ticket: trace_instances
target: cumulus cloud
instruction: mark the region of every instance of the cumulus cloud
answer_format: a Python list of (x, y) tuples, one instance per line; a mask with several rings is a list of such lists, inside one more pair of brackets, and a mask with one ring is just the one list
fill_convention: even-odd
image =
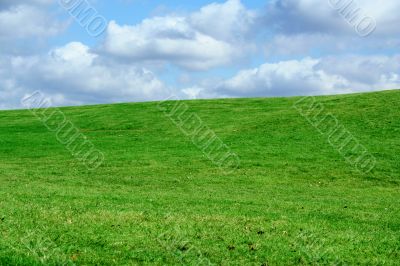
[[(384, 4), (371, 0), (353, 2), (362, 9), (361, 13), (374, 18), (377, 22), (376, 32), (366, 38), (360, 38), (332, 3), (348, 3), (352, 0), (328, 0), (324, 2), (313, 0), (271, 0), (264, 10), (253, 11), (245, 7), (240, 0), (231, 0), (209, 4), (190, 14), (175, 14), (168, 12), (164, 15), (146, 19), (135, 25), (121, 25), (116, 20), (109, 23), (105, 38), (91, 48), (79, 42), (72, 42), (44, 53), (35, 48), (35, 41), (42, 39), (44, 44), (48, 37), (60, 33), (66, 25), (53, 17), (54, 0), (0, 0), (0, 109), (20, 107), (19, 100), (26, 94), (35, 90), (40, 90), (58, 105), (156, 100), (166, 98), (171, 90), (183, 98), (198, 98), (332, 94), (400, 88), (400, 55), (391, 55), (399, 48), (400, 1), (388, 0)], [(244, 64), (260, 60), (262, 52), (259, 48), (263, 48), (268, 59), (260, 66), (250, 69)], [(233, 69), (243, 69), (230, 78), (221, 78)], [(157, 77), (157, 73), (165, 81), (180, 87), (172, 89)]]
[(19, 107), (18, 96), (22, 95), (22, 91), (17, 85), (12, 77), (10, 70), (9, 58), (1, 57), (0, 55), (0, 109), (4, 109), (15, 108)]
[[(57, 105), (64, 105), (88, 103), (114, 102), (127, 101), (142, 101), (147, 100), (162, 99), (168, 97), (167, 90), (162, 82), (156, 78), (152, 72), (146, 69), (134, 66), (121, 65), (101, 59), (97, 54), (92, 53), (88, 47), (78, 42), (72, 42), (62, 47), (51, 50), (47, 55), (39, 56), (27, 56), (9, 57), (8, 60), (3, 60), (3, 67), (7, 69), (8, 74), (12, 73), (11, 77), (7, 79), (2, 79), (2, 83), (8, 83), (9, 90), (2, 88), (5, 91), (15, 91), (15, 94), (19, 94), (18, 100), (26, 93), (36, 90), (40, 90), (52, 98)], [(4, 101), (0, 103), (5, 105), (6, 99), (0, 99)]]
[(203, 7), (200, 11), (184, 16), (177, 16), (173, 15), (148, 19), (137, 25), (119, 25), (113, 21), (109, 24), (106, 39), (103, 45), (103, 50), (108, 54), (133, 61), (155, 61), (172, 63), (187, 69), (204, 70), (214, 67), (225, 65), (242, 56), (244, 51), (250, 48), (243, 39), (249, 35), (256, 16), (253, 12), (246, 9), (239, 0), (229, 0), (221, 5), (216, 3)]
[(274, 63), (267, 63), (253, 69), (242, 70), (232, 78), (222, 82), (210, 89), (204, 88), (201, 90), (189, 90), (190, 94), (196, 93), (195, 97), (208, 98), (211, 94), (213, 98), (217, 93), (220, 97), (270, 96), (316, 95), (321, 95), (390, 89), (400, 88), (400, 54), (392, 57), (384, 56), (355, 56), (329, 57), (316, 59), (310, 58), (305, 58), (301, 60), (291, 60)]
[[(318, 0), (273, 0), (269, 6), (268, 10), (265, 17), (266, 21), (275, 25), (280, 32), (289, 34), (304, 33), (312, 33), (347, 34), (354, 34), (354, 26), (361, 22), (363, 18), (371, 18), (376, 21), (377, 26), (374, 34), (388, 36), (400, 33), (400, 28), (397, 26), (400, 22), (399, 11), (400, 13), (400, 2), (396, 0), (386, 0), (383, 5), (381, 1), (371, 0), (356, 1), (348, 0), (328, 0), (322, 2)], [(367, 24), (359, 26), (362, 28)]]
[(0, 10), (0, 35), (2, 39), (11, 38), (28, 38), (34, 36), (46, 36), (53, 35), (58, 33), (62, 30), (63, 26), (61, 23), (55, 22), (53, 18), (49, 16), (47, 12), (36, 6), (28, 5), (14, 5), (7, 9)]
[(312, 52), (315, 46), (317, 46), (321, 49), (330, 50), (337, 50), (345, 47), (341, 41), (336, 40), (332, 36), (325, 34), (303, 34), (290, 35), (280, 34), (275, 35), (272, 39), (267, 42), (265, 46), (265, 53), (268, 57), (271, 56), (285, 56), (308, 55)]
[(192, 27), (205, 34), (219, 40), (222, 40), (234, 43), (239, 40), (243, 40), (250, 36), (253, 32), (253, 27), (259, 15), (254, 11), (246, 9), (242, 4), (240, 0), (229, 0), (222, 4), (213, 3), (202, 8), (197, 12), (194, 13), (189, 16), (189, 20)]
[(351, 0), (329, 0), (325, 1), (309, 0), (273, 0), (268, 4), (264, 17), (264, 25), (271, 28), (270, 39), (264, 41), (264, 52), (267, 57), (275, 56), (289, 58), (296, 58), (308, 56), (318, 56), (332, 54), (389, 54), (398, 49), (400, 41), (400, 28), (396, 26), (400, 24), (400, 2), (396, 0), (387, 0), (383, 5), (380, 1), (368, 0), (363, 1)]
[(12, 53), (16, 54), (21, 53), (26, 53), (33, 50), (37, 40), (46, 38), (60, 33), (67, 27), (67, 23), (60, 21), (54, 17), (51, 7), (54, 2), (53, 0), (12, 0), (0, 0), (0, 37), (1, 49), (0, 53)]

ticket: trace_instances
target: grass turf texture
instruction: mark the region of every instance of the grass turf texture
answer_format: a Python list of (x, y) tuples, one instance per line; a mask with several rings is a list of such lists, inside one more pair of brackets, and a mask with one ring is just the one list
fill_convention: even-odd
[(0, 264), (34, 265), (39, 264), (58, 265), (63, 263), (80, 265), (101, 264), (185, 264), (190, 265), (211, 263), (226, 265), (359, 264), (378, 265), (398, 265), (400, 260), (400, 170), (400, 90), (384, 92), (323, 97), (316, 98), (377, 158), (377, 164), (373, 171), (365, 175), (359, 173), (292, 107), (297, 98), (203, 100), (187, 102), (191, 112), (196, 113), (241, 158), (240, 168), (230, 174), (226, 174), (203, 155), (157, 107), (157, 103), (120, 104), (61, 108), (66, 115), (106, 156), (106, 162), (95, 171), (89, 171), (71, 155), (30, 111), (0, 111)]

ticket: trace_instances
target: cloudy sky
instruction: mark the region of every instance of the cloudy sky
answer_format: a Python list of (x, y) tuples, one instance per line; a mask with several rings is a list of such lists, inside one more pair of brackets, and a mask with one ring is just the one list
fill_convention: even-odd
[(400, 88), (400, 0), (236, 0), (218, 1), (196, 0), (192, 1), (162, 0), (0, 0), (0, 109), (21, 108), (20, 99), (37, 90), (42, 91), (56, 106), (104, 103), (161, 100), (173, 94), (182, 99), (232, 97), (256, 97), (306, 95), (319, 95), (371, 91)]

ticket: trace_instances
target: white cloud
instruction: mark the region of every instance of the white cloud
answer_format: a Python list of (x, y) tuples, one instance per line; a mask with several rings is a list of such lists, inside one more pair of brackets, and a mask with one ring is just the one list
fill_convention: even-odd
[(215, 39), (224, 40), (230, 42), (237, 42), (238, 40), (242, 40), (249, 36), (252, 32), (252, 27), (255, 23), (257, 18), (256, 12), (246, 9), (242, 4), (240, 0), (229, 0), (223, 4), (213, 3), (202, 8), (197, 12), (193, 13), (189, 18), (190, 24), (196, 29), (204, 34), (212, 37)]
[[(384, 4), (371, 0), (356, 2), (365, 14), (377, 19), (377, 28), (373, 35), (361, 39), (340, 14), (330, 6), (329, 1), (305, 0), (272, 0), (264, 13), (264, 24), (260, 23), (260, 13), (248, 9), (238, 0), (230, 0), (220, 3), (212, 3), (190, 14), (170, 14), (146, 19), (135, 25), (123, 25), (110, 21), (105, 39), (93, 50), (79, 42), (72, 42), (43, 54), (38, 54), (35, 42), (45, 43), (47, 37), (60, 33), (65, 25), (52, 16), (55, 0), (0, 0), (0, 108), (14, 108), (19, 106), (19, 100), (24, 94), (40, 89), (58, 105), (156, 100), (167, 97), (171, 89), (156, 77), (155, 70), (168, 82), (180, 84), (185, 89), (174, 89), (174, 93), (187, 98), (308, 95), (315, 94), (331, 94), (400, 88), (400, 56), (388, 56), (399, 47), (400, 1), (388, 0)], [(244, 63), (255, 59), (252, 52), (258, 47), (264, 48), (269, 62), (252, 69), (244, 69), (229, 79), (220, 78), (234, 69), (246, 68)], [(365, 56), (359, 54), (379, 54)], [(192, 73), (206, 70), (210, 72)]]
[(203, 89), (201, 87), (195, 86), (196, 87), (192, 87), (186, 88), (182, 90), (182, 94), (183, 94), (185, 98), (194, 99), (198, 98), (198, 97), (201, 93)]
[(14, 79), (12, 77), (12, 73), (10, 73), (9, 59), (7, 58), (0, 57), (0, 109), (16, 108), (19, 106), (18, 97), (22, 93), (20, 89), (16, 84)]
[[(65, 26), (65, 25), (56, 21), (47, 11), (43, 6), (32, 5), (24, 3), (20, 4), (14, 3), (5, 9), (0, 9), (0, 33), (1, 39), (27, 38), (36, 36), (41, 37), (54, 35), (60, 32)], [(46, 1), (42, 1), (41, 5), (47, 2)]]
[[(269, 6), (266, 16), (268, 22), (278, 26), (279, 31), (285, 33), (313, 33), (346, 34), (354, 34), (354, 26), (341, 15), (340, 12), (345, 16), (354, 18), (354, 22), (359, 22), (365, 17), (373, 18), (377, 24), (376, 30), (373, 34), (389, 36), (400, 33), (400, 29), (398, 26), (400, 23), (400, 2), (397, 0), (387, 0), (383, 3), (379, 1), (373, 0), (354, 1), (350, 0), (328, 0), (324, 1), (316, 0), (273, 0)], [(345, 9), (346, 5), (350, 7)], [(358, 13), (352, 13), (357, 11), (359, 9)]]
[(62, 25), (57, 23), (53, 22), (52, 18), (50, 18), (46, 12), (42, 10), (37, 7), (25, 5), (18, 5), (6, 10), (0, 11), (0, 35), (2, 39), (7, 38), (16, 38), (23, 39), (35, 36), (48, 36), (53, 35), (57, 33), (62, 29)]
[(337, 75), (330, 75), (323, 70), (317, 68), (321, 60), (315, 59), (307, 58), (299, 61), (295, 60), (286, 61), (275, 63), (266, 63), (257, 68), (239, 72), (236, 76), (220, 85), (221, 89), (233, 94), (242, 95), (253, 95), (257, 96), (264, 95), (282, 95), (305, 94), (311, 94), (321, 92), (328, 94), (337, 91), (346, 92), (348, 84), (347, 80)]
[(187, 69), (206, 70), (210, 68), (229, 64), (236, 59), (243, 56), (244, 51), (250, 48), (244, 41), (244, 37), (248, 35), (254, 22), (255, 16), (253, 12), (246, 10), (239, 0), (229, 0), (221, 4), (213, 4), (203, 7), (200, 11), (187, 16), (167, 16), (148, 19), (137, 25), (131, 26), (127, 25), (121, 26), (112, 21), (109, 25), (103, 49), (109, 54), (136, 62), (141, 61), (155, 61), (171, 63)]
[(326, 34), (300, 34), (292, 35), (276, 34), (265, 46), (265, 54), (268, 56), (274, 56), (281, 55), (285, 56), (302, 55), (309, 55), (317, 45), (321, 49), (339, 49), (342, 47), (342, 43), (331, 36)]
[(387, 0), (383, 5), (380, 1), (370, 0), (359, 1), (355, 0), (328, 0), (324, 1), (312, 0), (272, 0), (264, 13), (264, 28), (270, 30), (269, 40), (265, 40), (264, 49), (266, 56), (294, 56), (299, 57), (332, 54), (343, 54), (378, 53), (398, 49), (400, 41), (400, 27), (396, 26), (400, 24), (400, 1), (394, 0)]
[(110, 23), (107, 31), (107, 37), (104, 48), (109, 54), (133, 61), (157, 61), (174, 63), (181, 67), (193, 69), (207, 69), (211, 67), (228, 64), (236, 51), (227, 43), (216, 40), (208, 36), (195, 31), (188, 25), (184, 18), (174, 17), (166, 17), (164, 18), (156, 18), (144, 21), (141, 25), (132, 27), (130, 26), (120, 26), (113, 22)]
[[(153, 73), (146, 69), (134, 66), (123, 65), (108, 61), (91, 52), (88, 47), (78, 42), (74, 42), (51, 51), (46, 55), (42, 56), (18, 57), (10, 57), (4, 67), (9, 68), (8, 73), (12, 73), (11, 77), (8, 81), (0, 78), (3, 83), (7, 81), (10, 85), (9, 91), (14, 90), (18, 92), (20, 98), (26, 93), (36, 90), (40, 90), (52, 98), (56, 104), (61, 105), (92, 103), (142, 101), (147, 100), (162, 99), (168, 97), (168, 91), (162, 82), (157, 79)], [(6, 99), (1, 99), (0, 104), (6, 105)]]
[(55, 17), (52, 10), (54, 1), (52, 0), (18, 0), (14, 1), (6, 0), (0, 0), (0, 39), (1, 47), (0, 54), (27, 54), (35, 52), (41, 44), (45, 43), (46, 38), (59, 34), (68, 26), (68, 23), (60, 21)]
[(212, 88), (204, 88), (196, 91), (196, 96), (203, 98), (213, 97), (217, 94), (221, 97), (275, 96), (310, 95), (322, 95), (391, 89), (400, 88), (400, 55), (391, 57), (385, 56), (357, 56), (329, 57), (317, 59), (309, 58), (305, 58), (301, 60), (291, 60), (274, 63), (267, 63), (253, 69), (242, 70), (236, 75), (230, 79), (222, 82)]

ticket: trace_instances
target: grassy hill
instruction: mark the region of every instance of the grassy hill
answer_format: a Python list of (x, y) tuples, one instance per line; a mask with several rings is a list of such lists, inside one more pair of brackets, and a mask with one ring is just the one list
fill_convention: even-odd
[[(227, 171), (205, 155), (159, 107), (159, 103), (139, 103), (60, 108), (65, 115), (96, 148), (104, 154), (105, 161), (96, 170), (90, 170), (72, 155), (70, 151), (28, 110), (0, 112), (0, 264), (37, 265), (141, 264), (230, 265), (358, 264), (381, 265), (398, 265), (400, 258), (400, 90), (374, 93), (322, 97), (315, 98), (330, 113), (361, 143), (376, 160), (375, 168), (368, 172), (360, 172), (344, 158), (314, 126), (293, 107), (300, 98), (242, 99), (185, 101), (189, 112), (199, 117), (241, 161)], [(176, 102), (167, 102), (165, 106), (173, 106)]]

